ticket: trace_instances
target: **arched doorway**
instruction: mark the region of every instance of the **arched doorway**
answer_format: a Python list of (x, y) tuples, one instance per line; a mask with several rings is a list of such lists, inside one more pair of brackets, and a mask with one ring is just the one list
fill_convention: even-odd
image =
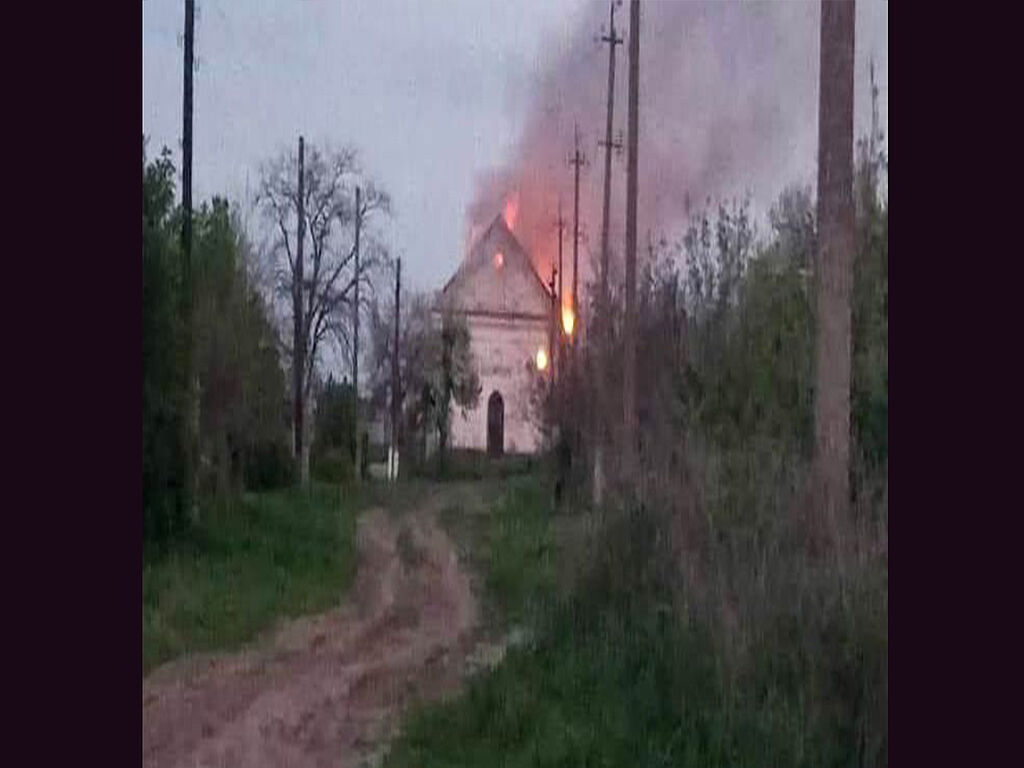
[(503, 454), (504, 434), (504, 405), (502, 396), (497, 390), (489, 396), (487, 414), (487, 451), (490, 456), (499, 456)]

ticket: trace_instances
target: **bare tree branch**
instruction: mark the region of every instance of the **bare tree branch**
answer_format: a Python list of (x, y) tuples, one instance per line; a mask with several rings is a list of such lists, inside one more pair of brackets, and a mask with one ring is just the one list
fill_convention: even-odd
[[(352, 298), (357, 279), (367, 288), (365, 302), (372, 301), (375, 273), (389, 261), (386, 247), (375, 237), (373, 222), (391, 214), (391, 198), (370, 180), (361, 177), (356, 152), (350, 148), (321, 150), (307, 143), (303, 177), (303, 206), (305, 213), (307, 267), (301, 286), (296, 279), (296, 236), (298, 204), (298, 154), (290, 149), (264, 165), (255, 204), (274, 235), (265, 244), (272, 284), (270, 290), (279, 323), (294, 322), (295, 302), (304, 310), (299, 334), (306, 340), (302, 388), (309, 394), (317, 378), (319, 359), (328, 343), (346, 350), (351, 343)], [(364, 243), (358, 276), (355, 272), (354, 228), (358, 218)], [(290, 335), (277, 330), (278, 337), (288, 337), (290, 342), (278, 344), (288, 356), (292, 355)], [(355, 210), (353, 190), (357, 183), (363, 190), (359, 210)]]

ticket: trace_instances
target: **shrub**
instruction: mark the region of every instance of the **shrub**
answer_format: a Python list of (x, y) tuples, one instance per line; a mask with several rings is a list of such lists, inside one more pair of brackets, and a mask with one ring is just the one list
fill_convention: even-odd
[(290, 450), (281, 442), (258, 443), (245, 451), (243, 460), (244, 472), (244, 482), (247, 489), (257, 491), (286, 487), (294, 482), (295, 465)]
[(347, 449), (335, 447), (326, 449), (316, 455), (312, 461), (311, 472), (314, 479), (320, 482), (339, 484), (350, 481), (354, 476), (354, 469), (352, 457)]

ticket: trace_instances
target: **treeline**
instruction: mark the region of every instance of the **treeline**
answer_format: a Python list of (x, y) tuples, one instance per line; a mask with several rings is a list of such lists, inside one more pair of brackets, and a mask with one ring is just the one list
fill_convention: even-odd
[[(677, 238), (649, 242), (637, 284), (638, 350), (637, 400), (640, 448), (651, 482), (665, 474), (673, 476), (682, 465), (685, 449), (698, 445), (719, 455), (770, 445), (770, 452), (805, 464), (811, 460), (814, 444), (815, 259), (818, 252), (815, 203), (809, 187), (796, 185), (785, 189), (769, 211), (767, 232), (757, 233), (747, 201), (707, 201), (689, 210), (685, 231)], [(881, 182), (888, 164), (879, 139), (860, 141), (856, 171), (856, 244), (852, 290), (853, 354), (851, 385), (852, 490), (856, 493), (887, 478), (888, 438), (888, 200)], [(610, 351), (604, 364), (595, 353), (596, 340), (582, 350), (583, 377), (562, 376), (543, 415), (549, 422), (560, 420), (551, 401), (597, 402), (596, 381), (605, 382), (610, 413), (568, 413), (583, 435), (584, 460), (601, 420), (619, 421), (614, 405), (622, 402), (622, 295), (614, 285), (610, 305)], [(589, 467), (581, 459), (576, 482), (584, 491)], [(580, 398), (562, 390), (581, 387), (588, 396)]]
[[(337, 382), (330, 370), (340, 362), (354, 368), (356, 315), (376, 312), (375, 284), (393, 265), (381, 226), (390, 216), (390, 196), (362, 171), (355, 148), (298, 144), (301, 150), (283, 149), (261, 165), (253, 209), (257, 217), (251, 228), (237, 206), (218, 196), (201, 204), (193, 214), (191, 277), (184, 276), (181, 243), (182, 210), (176, 200), (174, 164), (166, 147), (157, 159), (148, 159), (143, 136), (143, 541), (161, 545), (181, 536), (202, 514), (202, 506), (233, 497), (243, 490), (261, 490), (292, 484), (307, 486), (311, 471), (319, 481), (336, 482), (354, 478), (356, 457), (356, 396), (351, 382)], [(422, 300), (403, 339), (403, 380), (430, 414), (412, 408), (417, 423), (433, 419), (444, 388), (457, 399), (463, 395), (469, 337), (463, 332), (454, 346), (443, 344), (444, 333), (433, 328), (428, 305)], [(365, 402), (360, 408), (360, 438), (366, 443)], [(379, 379), (389, 357), (374, 372), (373, 387), (391, 378)], [(192, 382), (183, 374), (188, 351), (192, 361)], [(260, 241), (258, 248), (248, 239), (251, 230)], [(376, 349), (358, 355), (371, 359)]]
[[(407, 293), (403, 296), (398, 343), (398, 368), (400, 421), (397, 437), (402, 458), (416, 473), (445, 474), (452, 418), (457, 413), (478, 406), (481, 389), (476, 360), (471, 346), (469, 329), (464, 317), (446, 311), (435, 317), (432, 296), (427, 293)], [(370, 368), (368, 372), (372, 407), (379, 412), (389, 412), (393, 386), (392, 367), (395, 341), (394, 322), (394, 302), (374, 300), (371, 307), (369, 330), (370, 340)], [(438, 441), (435, 465), (431, 466), (428, 437), (436, 434)]]
[[(147, 160), (145, 136), (143, 149), (143, 544), (164, 544), (187, 529), (198, 495), (209, 497), (248, 488), (265, 488), (289, 483), (293, 471), (288, 433), (289, 396), (270, 314), (254, 278), (254, 255), (237, 212), (221, 197), (202, 204), (194, 215), (192, 289), (185, 284), (180, 251), (181, 211), (175, 200), (175, 168), (166, 147), (157, 159)], [(182, 322), (190, 302), (192, 308), (194, 381), (184, 381), (182, 361), (188, 343)], [(196, 488), (186, 487), (187, 441), (192, 440), (198, 449)]]

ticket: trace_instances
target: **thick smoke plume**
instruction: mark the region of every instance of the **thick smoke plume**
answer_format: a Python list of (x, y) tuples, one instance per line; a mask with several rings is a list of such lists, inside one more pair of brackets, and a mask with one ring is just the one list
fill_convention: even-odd
[[(819, 31), (818, 3), (644, 2), (641, 11), (639, 192), (639, 245), (642, 251), (647, 239), (673, 233), (684, 218), (687, 201), (702, 205), (707, 197), (751, 196), (756, 207), (764, 208), (783, 187), (792, 181), (811, 182), (816, 152)], [(567, 161), (572, 151), (574, 122), (579, 123), (581, 146), (589, 161), (581, 176), (580, 289), (594, 277), (600, 246), (603, 151), (596, 142), (604, 138), (607, 74), (607, 46), (595, 40), (607, 24), (608, 4), (601, 2), (582, 9), (574, 33), (549, 40), (539, 76), (523, 119), (524, 130), (509, 165), (478, 179), (475, 198), (466, 213), (470, 240), (515, 198), (515, 233), (528, 249), (546, 283), (557, 256), (556, 218), (559, 199), (570, 228), (564, 246), (564, 284), (571, 286), (572, 169)], [(624, 231), (625, 152), (613, 161), (610, 243), (614, 263), (622, 259)], [(625, 134), (627, 119), (628, 41), (617, 49), (614, 132)], [(628, 38), (628, 2), (616, 11), (617, 32)]]

